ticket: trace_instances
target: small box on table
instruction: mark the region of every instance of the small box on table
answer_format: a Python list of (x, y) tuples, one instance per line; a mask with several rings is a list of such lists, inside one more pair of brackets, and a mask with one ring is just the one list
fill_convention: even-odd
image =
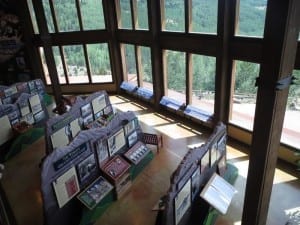
[(128, 190), (131, 185), (131, 181), (129, 169), (130, 169), (130, 164), (124, 160), (121, 156), (118, 155), (114, 157), (109, 161), (108, 161), (102, 169), (107, 178), (114, 184), (116, 197), (118, 199)]

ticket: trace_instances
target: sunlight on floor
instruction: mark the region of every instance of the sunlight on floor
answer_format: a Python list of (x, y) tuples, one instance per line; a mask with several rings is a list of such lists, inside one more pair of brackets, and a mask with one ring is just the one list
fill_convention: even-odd
[(281, 170), (276, 168), (275, 173), (275, 175), (274, 179), (273, 184), (276, 184), (283, 183), (299, 179), (297, 177), (293, 176), (292, 175)]
[(161, 125), (169, 123), (170, 122), (162, 118), (157, 116), (153, 113), (146, 113), (148, 114), (138, 115), (139, 122), (140, 121), (149, 126), (154, 126)]
[[(180, 127), (176, 124), (167, 124), (169, 125), (158, 126), (157, 125), (156, 130), (168, 136), (173, 139), (177, 139), (191, 137), (196, 136), (196, 134)], [(173, 132), (170, 132), (171, 131)]]

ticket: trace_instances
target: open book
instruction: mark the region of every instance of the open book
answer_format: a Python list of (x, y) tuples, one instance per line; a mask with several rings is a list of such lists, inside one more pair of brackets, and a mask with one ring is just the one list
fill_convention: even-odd
[(235, 188), (224, 179), (220, 176), (218, 174), (214, 173), (213, 175), (207, 183), (204, 188), (200, 194), (200, 196), (216, 209), (224, 215), (227, 211), (229, 206), (234, 195), (237, 191)]

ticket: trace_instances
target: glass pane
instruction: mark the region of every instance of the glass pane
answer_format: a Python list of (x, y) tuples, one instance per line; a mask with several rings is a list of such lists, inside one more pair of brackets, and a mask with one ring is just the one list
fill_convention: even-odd
[(232, 102), (232, 110), (230, 122), (244, 128), (249, 130), (253, 130), (253, 125), (255, 112), (257, 88), (255, 87), (255, 83), (256, 79), (259, 75), (260, 65), (258, 64), (242, 61), (235, 61), (236, 66), (235, 67), (235, 73), (233, 74), (235, 82), (234, 83), (234, 90)]
[(44, 77), (47, 85), (51, 85), (51, 82), (49, 74), (48, 68), (45, 57), (44, 50), (42, 47), (39, 47), (38, 51), (39, 49), (39, 52), (41, 61), (44, 74)]
[(39, 33), (39, 29), (38, 29), (36, 17), (34, 9), (32, 4), (32, 0), (27, 0), (27, 3), (29, 10), (30, 15), (33, 28), (35, 34), (38, 34)]
[(141, 47), (141, 56), (142, 72), (141, 70), (142, 76), (142, 81), (141, 86), (153, 91), (153, 86), (152, 73), (151, 56), (151, 52), (149, 47)]
[(147, 0), (138, 0), (137, 3), (137, 11), (138, 23), (138, 27), (139, 29), (143, 29), (147, 30), (149, 29), (148, 24), (148, 11)]
[(55, 31), (54, 27), (53, 20), (50, 7), (49, 2), (49, 0), (42, 0), (44, 11), (47, 23), (48, 30), (50, 33), (54, 33)]
[(101, 83), (112, 82), (112, 78), (110, 60), (108, 47), (109, 46), (105, 43), (101, 44), (88, 44), (87, 46), (88, 58), (90, 67), (92, 83)]
[(210, 1), (204, 0), (192, 0), (192, 32), (213, 33), (217, 33), (217, 28), (218, 8), (218, 0), (208, 0)]
[(192, 105), (209, 113), (209, 114), (213, 114), (214, 112), (215, 85), (216, 63), (215, 57), (212, 57), (192, 54), (192, 68), (193, 72), (192, 91), (192, 100), (191, 105)]
[(53, 0), (53, 2), (57, 20), (59, 32), (78, 31), (80, 30), (76, 6), (75, 1), (77, 0), (65, 0), (63, 1)]
[(237, 35), (256, 36), (262, 37), (264, 32), (265, 18), (266, 14), (267, 0), (254, 0), (250, 1), (244, 0), (240, 0), (239, 18), (238, 23)]
[[(124, 47), (125, 55), (125, 59), (126, 71), (124, 71), (125, 80), (126, 80), (130, 83), (136, 86), (138, 85), (137, 77), (136, 64), (135, 50), (134, 45), (125, 44)], [(126, 78), (127, 75), (127, 80)]]
[(67, 67), (69, 83), (71, 84), (74, 83), (88, 83), (89, 81), (87, 72), (85, 59), (82, 45), (73, 45), (71, 46), (64, 46), (64, 52), (65, 62)]
[(300, 123), (297, 121), (300, 121), (300, 84), (299, 86), (300, 80), (300, 70), (294, 70), (293, 72), (293, 76), (295, 76), (297, 80), (297, 84), (295, 85), (291, 85), (289, 91), (288, 100), (286, 108), (282, 135), (281, 137), (281, 141), (298, 149), (300, 149)]
[(86, 30), (105, 29), (105, 24), (103, 12), (102, 1), (100, 0), (88, 0), (90, 1), (83, 0), (85, 1), (80, 1), (81, 15), (82, 17), (83, 29)]
[(163, 29), (163, 30), (174, 31), (178, 31), (183, 32), (185, 29), (185, 21), (184, 4), (184, 0), (165, 0), (165, 16), (164, 20), (165, 22), (165, 26)]
[(66, 84), (66, 80), (65, 73), (63, 67), (63, 65), (61, 55), (59, 49), (59, 47), (57, 46), (53, 46), (52, 49), (55, 61), (57, 73), (58, 75), (60, 85), (61, 84)]
[(130, 0), (120, 0), (121, 16), (121, 26), (120, 28), (128, 29), (132, 29), (132, 22), (131, 11)]
[(167, 50), (166, 53), (166, 57), (167, 63), (166, 61), (167, 81), (167, 92), (165, 95), (169, 97), (177, 100), (183, 103), (186, 103), (186, 66), (185, 53), (181, 52)]

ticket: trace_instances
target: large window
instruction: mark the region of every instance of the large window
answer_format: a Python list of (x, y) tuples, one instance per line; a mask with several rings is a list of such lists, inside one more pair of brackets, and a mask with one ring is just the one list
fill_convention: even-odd
[(50, 79), (48, 67), (46, 61), (44, 50), (41, 46), (38, 50), (39, 50), (39, 53), (41, 61), (42, 67), (44, 74), (45, 80), (47, 85), (51, 85), (51, 81)]
[(59, 32), (63, 32), (78, 31), (80, 30), (78, 16), (76, 8), (76, 0), (66, 0), (62, 1), (53, 1), (54, 7), (55, 10), (57, 23)]
[(67, 73), (68, 79), (70, 84), (75, 83), (87, 83), (89, 82), (89, 78), (87, 72), (86, 64), (82, 45), (72, 45), (68, 46), (64, 46), (63, 48), (64, 52), (64, 56), (67, 69)]
[(151, 52), (149, 47), (141, 46), (136, 46), (128, 44), (122, 44), (121, 47), (122, 51), (123, 69), (124, 72), (123, 79), (129, 83), (135, 86), (145, 88), (151, 91), (153, 91), (152, 67), (151, 58)]
[(142, 81), (140, 85), (141, 86), (149, 90), (153, 91), (153, 86), (152, 71), (151, 56), (151, 52), (149, 47), (140, 47), (141, 61), (142, 62), (138, 62), (141, 64), (141, 71), (140, 71), (142, 79), (141, 79)]
[(36, 16), (33, 8), (32, 1), (33, 0), (27, 0), (27, 3), (29, 10), (30, 15), (33, 28), (35, 34), (38, 34), (39, 32), (39, 30), (37, 24)]
[(130, 83), (136, 86), (138, 86), (138, 82), (136, 66), (135, 47), (134, 45), (125, 44), (122, 46), (124, 51), (124, 56), (123, 60), (125, 60), (125, 65), (124, 63), (122, 64), (126, 67), (124, 68), (123, 66), (124, 74), (124, 79)]
[(257, 88), (255, 87), (255, 83), (256, 79), (259, 75), (259, 68), (260, 68), (259, 64), (252, 63), (243, 61), (235, 61), (234, 65), (235, 63), (233, 74), (234, 85), (233, 90), (231, 110), (230, 121), (231, 123), (239, 126), (244, 128), (248, 130), (253, 130), (253, 125), (255, 112)]
[(121, 18), (121, 27), (119, 28), (128, 29), (132, 29), (132, 18), (131, 9), (130, 0), (120, 0), (120, 4)]
[(56, 70), (58, 75), (59, 83), (62, 84), (67, 84), (66, 77), (65, 73), (66, 69), (65, 65), (62, 60), (63, 59), (61, 54), (62, 50), (63, 49), (57, 46), (53, 46), (52, 49), (56, 66)]
[(162, 19), (162, 29), (168, 31), (175, 31), (184, 32), (185, 28), (185, 21), (184, 0), (164, 0), (164, 4), (163, 8), (164, 12), (161, 14), (165, 16)]
[(218, 4), (218, 0), (192, 0), (192, 25), (191, 30), (192, 32), (211, 33), (217, 33)]
[(183, 52), (173, 51), (169, 50), (165, 50), (166, 63), (165, 64), (166, 68), (165, 69), (166, 73), (165, 75), (166, 79), (165, 96), (175, 99), (181, 102), (182, 103), (186, 103), (186, 66), (185, 53)]
[(87, 47), (88, 58), (91, 74), (92, 83), (101, 83), (112, 82), (112, 78), (110, 60), (108, 47), (109, 46), (105, 43), (101, 44), (88, 44)]
[(149, 29), (148, 20), (148, 9), (147, 0), (119, 0), (120, 5), (119, 3), (120, 10), (119, 8), (120, 14), (120, 18), (119, 28), (124, 29), (132, 29), (136, 30), (140, 29), (147, 30)]
[(253, 0), (249, 1), (245, 0), (239, 0), (240, 2), (238, 25), (236, 32), (237, 35), (253, 36), (257, 36), (262, 37), (264, 32), (265, 19), (266, 13), (267, 4), (267, 0)]
[(102, 5), (102, 0), (81, 0), (80, 3), (81, 14), (83, 27), (83, 30), (88, 30), (105, 29), (105, 24)]
[(149, 29), (148, 22), (148, 11), (147, 0), (138, 0), (137, 3), (137, 15), (138, 21), (137, 26), (138, 24), (137, 28), (140, 29), (148, 30)]
[(213, 114), (214, 112), (215, 84), (216, 61), (215, 57), (211, 57), (207, 56), (192, 54), (192, 78), (193, 76), (192, 83), (192, 96), (190, 104), (209, 113), (209, 114)]
[(287, 104), (286, 109), (282, 134), (281, 139), (282, 142), (294, 147), (300, 149), (300, 123), (297, 121), (300, 121), (300, 85), (299, 87), (300, 79), (300, 70), (294, 70), (293, 72), (293, 76), (297, 79), (296, 84), (290, 86), (288, 100)]

